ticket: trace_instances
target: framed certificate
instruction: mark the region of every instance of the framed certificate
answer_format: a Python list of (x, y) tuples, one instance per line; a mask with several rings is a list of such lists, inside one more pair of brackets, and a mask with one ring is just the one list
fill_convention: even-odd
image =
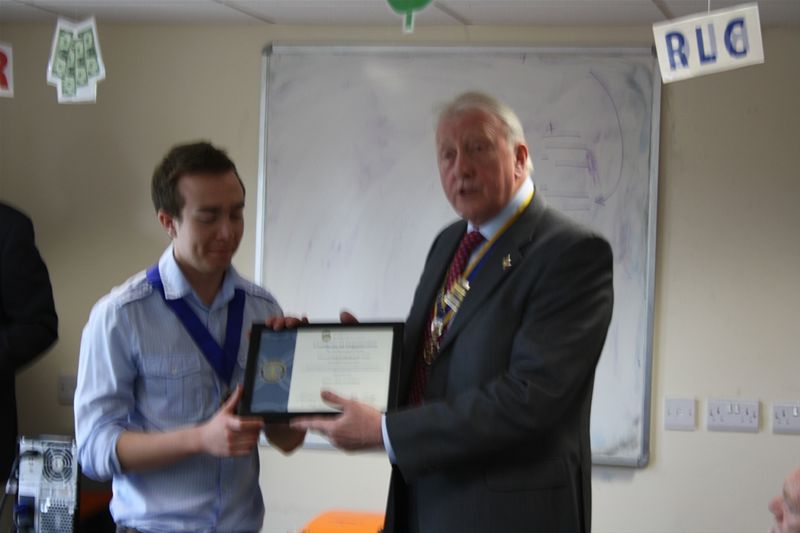
[(364, 323), (348, 324), (332, 323), (328, 324), (304, 324), (293, 329), (273, 330), (262, 324), (254, 324), (251, 331), (242, 401), (238, 412), (243, 415), (263, 417), (267, 421), (284, 420), (301, 415), (336, 415), (339, 411), (324, 403), (319, 396), (322, 389), (329, 390), (344, 397), (357, 399), (383, 412), (396, 405), (397, 373), (402, 345), (403, 323)]

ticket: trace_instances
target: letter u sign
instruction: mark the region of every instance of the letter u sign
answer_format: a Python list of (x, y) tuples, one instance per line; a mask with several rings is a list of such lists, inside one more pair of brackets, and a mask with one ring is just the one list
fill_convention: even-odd
[(665, 83), (764, 62), (760, 23), (757, 4), (747, 4), (733, 8), (703, 13), (652, 25), (662, 78)]

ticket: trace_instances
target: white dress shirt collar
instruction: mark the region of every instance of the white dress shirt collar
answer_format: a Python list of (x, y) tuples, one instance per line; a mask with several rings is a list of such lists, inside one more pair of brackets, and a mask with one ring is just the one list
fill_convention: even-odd
[[(507, 205), (502, 209), (500, 213), (478, 228), (480, 232), (487, 241), (490, 241), (495, 235), (515, 213), (518, 208), (522, 205), (534, 189), (534, 185), (532, 179), (527, 177)], [(472, 231), (476, 227), (469, 221), (467, 231)]]

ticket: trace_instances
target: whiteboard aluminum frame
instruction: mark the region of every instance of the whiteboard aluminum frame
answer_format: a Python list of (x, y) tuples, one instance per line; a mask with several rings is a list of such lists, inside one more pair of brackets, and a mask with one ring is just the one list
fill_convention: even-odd
[[(652, 47), (545, 47), (488, 45), (476, 46), (441, 45), (437, 46), (354, 44), (350, 45), (298, 44), (271, 43), (265, 46), (262, 52), (262, 62), (259, 135), (258, 187), (255, 245), (255, 282), (264, 285), (265, 256), (269, 251), (265, 242), (266, 226), (267, 172), (267, 139), (269, 76), (270, 59), (273, 54), (309, 53), (323, 50), (327, 53), (346, 53), (350, 52), (407, 55), (429, 53), (473, 54), (479, 51), (505, 53), (611, 55), (651, 55), (653, 66), (649, 175), (648, 230), (645, 274), (646, 278), (645, 299), (647, 314), (644, 347), (644, 379), (641, 409), (640, 446), (638, 457), (631, 459), (592, 453), (592, 461), (594, 465), (642, 468), (648, 465), (650, 457), (650, 439), (655, 278), (657, 223), (661, 88), (662, 83), (656, 57)], [(309, 439), (305, 446), (312, 448), (330, 448), (328, 441), (320, 437)]]
[[(645, 341), (645, 379), (642, 403), (643, 418), (640, 436), (641, 447), (639, 457), (634, 461), (621, 460), (613, 456), (598, 454), (592, 454), (592, 461), (594, 465), (644, 468), (649, 464), (652, 382), (653, 335), (654, 325), (655, 267), (656, 254), (659, 152), (660, 140), (660, 110), (662, 81), (657, 64), (653, 65), (653, 79), (649, 181), (648, 230), (648, 246), (646, 256), (646, 300), (648, 320)], [(654, 55), (653, 61), (657, 61)]]
[(267, 135), (267, 126), (269, 61), (272, 47), (267, 45), (262, 51), (261, 66), (262, 71), (261, 76), (260, 112), (259, 127), (259, 154), (257, 166), (257, 202), (255, 248), (254, 280), (256, 284), (264, 286), (263, 274), (265, 253), (266, 201), (266, 195)]

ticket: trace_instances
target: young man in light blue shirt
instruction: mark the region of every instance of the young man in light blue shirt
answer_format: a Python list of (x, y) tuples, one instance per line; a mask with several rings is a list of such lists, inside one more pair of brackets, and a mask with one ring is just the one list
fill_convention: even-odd
[(259, 532), (265, 510), (258, 482), (257, 439), (262, 428), (276, 446), (288, 452), (301, 444), (305, 434), (281, 424), (265, 427), (261, 419), (236, 416), (247, 351), (249, 325), (281, 314), (281, 308), (268, 292), (242, 278), (230, 264), (243, 233), (244, 188), (234, 165), (225, 153), (205, 142), (175, 146), (154, 171), (151, 191), (159, 222), (172, 241), (155, 266), (137, 274), (97, 302), (83, 331), (75, 405), (75, 423), (80, 463), (88, 477), (113, 480), (112, 514), (120, 531), (167, 532)]

